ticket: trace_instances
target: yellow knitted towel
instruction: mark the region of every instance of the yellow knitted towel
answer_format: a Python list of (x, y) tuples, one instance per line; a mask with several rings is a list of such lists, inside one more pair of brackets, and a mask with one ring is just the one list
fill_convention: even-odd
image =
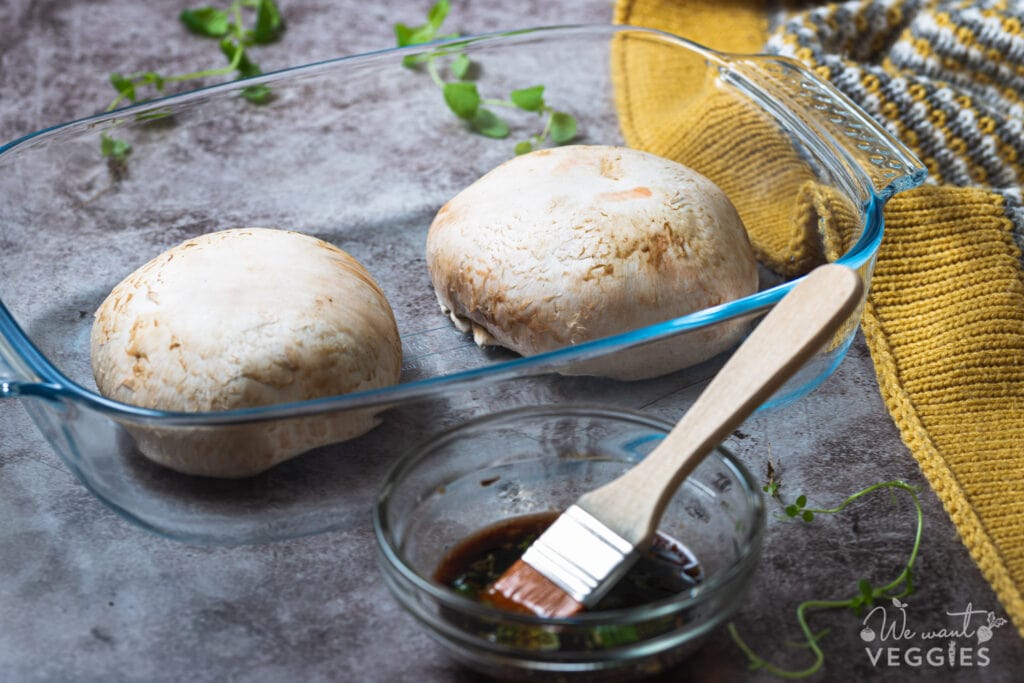
[[(1024, 172), (1024, 40), (1021, 29), (1024, 6), (1019, 0), (984, 0), (968, 3), (939, 0), (868, 0), (826, 5), (803, 4), (773, 15), (755, 0), (617, 0), (615, 22), (660, 29), (725, 52), (769, 52), (794, 57), (836, 85), (906, 143), (930, 169), (929, 185), (891, 198), (885, 209), (886, 230), (862, 324), (874, 361), (883, 398), (909, 448), (952, 519), (971, 554), (1024, 637), (1024, 288), (1020, 246), (1024, 241), (1024, 216), (1019, 191)], [(670, 90), (658, 84), (696, 77), (684, 65), (646, 64), (643, 45), (626, 44), (617, 54), (619, 98), (625, 136), (631, 145), (683, 159), (720, 183), (745, 215), (756, 215), (752, 239), (760, 258), (781, 272), (795, 275), (830, 254), (816, 253), (803, 232), (812, 228), (790, 215), (776, 215), (743, 193), (743, 183), (717, 171), (713, 157), (702, 158), (692, 138), (679, 133), (690, 123), (657, 115), (667, 109), (655, 100)], [(778, 184), (811, 191), (815, 218), (830, 223), (841, 239), (849, 220), (796, 170), (788, 170), (784, 150), (757, 150), (775, 170)]]

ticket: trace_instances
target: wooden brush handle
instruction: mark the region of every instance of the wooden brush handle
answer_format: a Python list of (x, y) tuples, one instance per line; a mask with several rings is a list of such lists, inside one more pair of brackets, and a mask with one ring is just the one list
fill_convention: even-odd
[(582, 496), (577, 504), (628, 541), (642, 547), (653, 537), (665, 507), (683, 481), (698, 464), (790, 377), (835, 333), (860, 303), (863, 287), (860, 276), (850, 268), (833, 264), (819, 267), (797, 284), (768, 314), (735, 352), (678, 423), (652, 453), (626, 473), (608, 484)]

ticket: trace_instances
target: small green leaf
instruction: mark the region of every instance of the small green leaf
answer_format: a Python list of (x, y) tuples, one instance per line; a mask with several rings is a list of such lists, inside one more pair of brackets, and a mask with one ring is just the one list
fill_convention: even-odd
[(237, 67), (237, 71), (240, 78), (248, 78), (262, 74), (260, 67), (249, 59), (246, 53), (243, 50), (243, 55)]
[(425, 25), (413, 29), (410, 35), (410, 44), (413, 45), (425, 44), (434, 40), (437, 36), (436, 31), (432, 26)]
[(131, 101), (135, 102), (135, 85), (130, 79), (118, 73), (111, 73), (109, 77), (110, 82), (118, 93)]
[[(543, 96), (544, 86), (535, 86), (529, 88), (513, 90), (510, 95), (511, 101), (519, 108), (528, 111), (539, 111), (544, 105), (544, 101)], [(575, 135), (575, 127), (572, 134)]]
[(159, 91), (163, 91), (165, 80), (161, 75), (155, 72), (150, 71), (144, 73), (142, 77), (143, 83), (154, 86)]
[(460, 118), (471, 120), (476, 116), (481, 99), (475, 84), (466, 82), (449, 82), (444, 85), (443, 94), (448, 107)]
[(640, 634), (635, 624), (602, 624), (595, 626), (593, 634), (597, 645), (604, 648), (609, 648), (634, 643), (640, 640)]
[(254, 85), (243, 88), (241, 94), (245, 99), (256, 104), (264, 104), (270, 101), (272, 94), (271, 88), (265, 85)]
[(813, 521), (814, 517), (814, 513), (808, 510), (804, 510), (802, 514), (802, 518), (805, 522), (809, 522)]
[(436, 33), (448, 15), (450, 10), (450, 4), (449, 0), (438, 0), (428, 11), (427, 25), (431, 26)]
[(873, 593), (871, 585), (866, 579), (861, 579), (858, 583), (858, 589), (860, 593), (865, 599), (870, 601), (873, 597)]
[(493, 637), (497, 643), (510, 646), (520, 650), (535, 651), (552, 651), (558, 649), (560, 643), (558, 635), (542, 626), (521, 625), (513, 622), (498, 627)]
[(533, 150), (533, 144), (529, 141), (522, 141), (517, 143), (514, 149), (516, 155), (520, 155), (528, 153)]
[(262, 71), (258, 65), (248, 59), (247, 55), (243, 54), (242, 59), (237, 68), (240, 78), (248, 78), (262, 74)]
[(403, 58), (403, 66), (407, 68), (411, 68), (417, 65), (428, 61), (433, 57), (428, 53), (421, 53), (413, 55), (408, 55)]
[(240, 78), (246, 78), (258, 75), (262, 73), (258, 65), (249, 59), (244, 47), (232, 38), (225, 38), (220, 41), (220, 46), (223, 53), (230, 63), (235, 63), (237, 57), (236, 69)]
[(393, 26), (398, 47), (428, 43), (438, 37), (437, 33), (448, 12), (448, 0), (442, 0), (431, 8), (427, 23), (413, 27), (398, 22)]
[(240, 45), (232, 38), (223, 38), (219, 44), (222, 52), (230, 63), (234, 62), (237, 53), (241, 50), (244, 54), (244, 48)]
[(393, 26), (396, 39), (397, 47), (403, 47), (414, 44), (412, 40), (414, 29), (402, 23), (397, 23)]
[(104, 133), (101, 136), (101, 152), (103, 156), (111, 159), (117, 162), (123, 162), (132, 149), (131, 145), (126, 140), (111, 137)]
[(257, 15), (253, 35), (254, 42), (258, 44), (266, 44), (275, 41), (279, 36), (283, 26), (279, 10), (273, 0), (258, 0)]
[(577, 135), (577, 123), (574, 117), (564, 112), (553, 112), (551, 120), (551, 125), (550, 129), (551, 139), (558, 144), (562, 144), (570, 141)]
[(183, 10), (179, 16), (180, 21), (192, 32), (200, 35), (212, 37), (221, 37), (228, 33), (230, 26), (229, 16), (225, 11), (212, 7), (203, 7), (201, 8)]
[[(395, 33), (397, 45), (401, 47), (424, 44), (440, 38), (457, 37), (457, 35), (447, 36), (438, 36), (438, 32), (449, 12), (450, 5), (448, 0), (439, 0), (429, 10), (426, 24), (418, 26), (410, 26), (400, 23), (396, 23), (393, 28)], [(407, 59), (404, 66), (412, 66)]]
[(498, 139), (502, 139), (508, 136), (510, 132), (509, 127), (506, 122), (489, 110), (480, 108), (476, 113), (471, 122), (473, 130), (485, 136)]
[(460, 53), (453, 60), (449, 68), (452, 74), (456, 79), (463, 80), (466, 76), (472, 64), (470, 59), (464, 54)]
[(784, 510), (786, 515), (789, 517), (795, 517), (799, 513), (799, 509), (796, 505), (792, 504), (787, 506), (786, 506)]
[(807, 503), (807, 499), (805, 495), (801, 495), (796, 499), (795, 503), (799, 508), (803, 508)]

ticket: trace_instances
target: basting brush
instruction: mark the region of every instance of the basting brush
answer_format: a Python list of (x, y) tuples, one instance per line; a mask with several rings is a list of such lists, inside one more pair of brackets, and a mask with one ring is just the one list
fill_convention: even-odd
[(719, 444), (829, 340), (859, 305), (863, 288), (859, 274), (847, 267), (831, 263), (813, 270), (778, 303), (744, 341), (668, 435), (647, 457), (615, 480), (578, 498), (487, 591), (486, 598), (498, 607), (550, 617), (566, 617), (595, 605), (631, 566), (652, 541), (664, 509), (685, 478)]

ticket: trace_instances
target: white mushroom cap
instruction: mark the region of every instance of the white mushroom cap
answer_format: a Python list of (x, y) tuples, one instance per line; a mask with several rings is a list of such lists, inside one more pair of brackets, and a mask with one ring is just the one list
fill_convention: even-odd
[[(363, 266), (345, 252), (321, 240), (293, 232), (260, 228), (243, 228), (212, 233), (186, 241), (151, 260), (117, 285), (96, 312), (91, 339), (91, 362), (98, 390), (104, 395), (129, 404), (161, 410), (194, 412), (217, 411), (305, 400), (391, 385), (398, 381), (401, 367), (401, 345), (393, 313), (381, 290)], [(248, 476), (311, 448), (361, 434), (374, 425), (366, 414), (196, 430), (141, 428), (134, 430), (140, 449), (150, 458), (179, 471), (214, 476)]]
[[(508, 161), (476, 181), (441, 208), (429, 229), (426, 260), (440, 305), (460, 329), (472, 332), (478, 344), (503, 346), (527, 356), (653, 324), (751, 294), (758, 288), (757, 266), (744, 226), (734, 206), (716, 184), (689, 168), (658, 156), (628, 148), (600, 146), (569, 146), (537, 151)], [(738, 322), (658, 344), (636, 353), (584, 364), (572, 372), (636, 379), (664, 374), (712, 357), (734, 343), (745, 327)]]

